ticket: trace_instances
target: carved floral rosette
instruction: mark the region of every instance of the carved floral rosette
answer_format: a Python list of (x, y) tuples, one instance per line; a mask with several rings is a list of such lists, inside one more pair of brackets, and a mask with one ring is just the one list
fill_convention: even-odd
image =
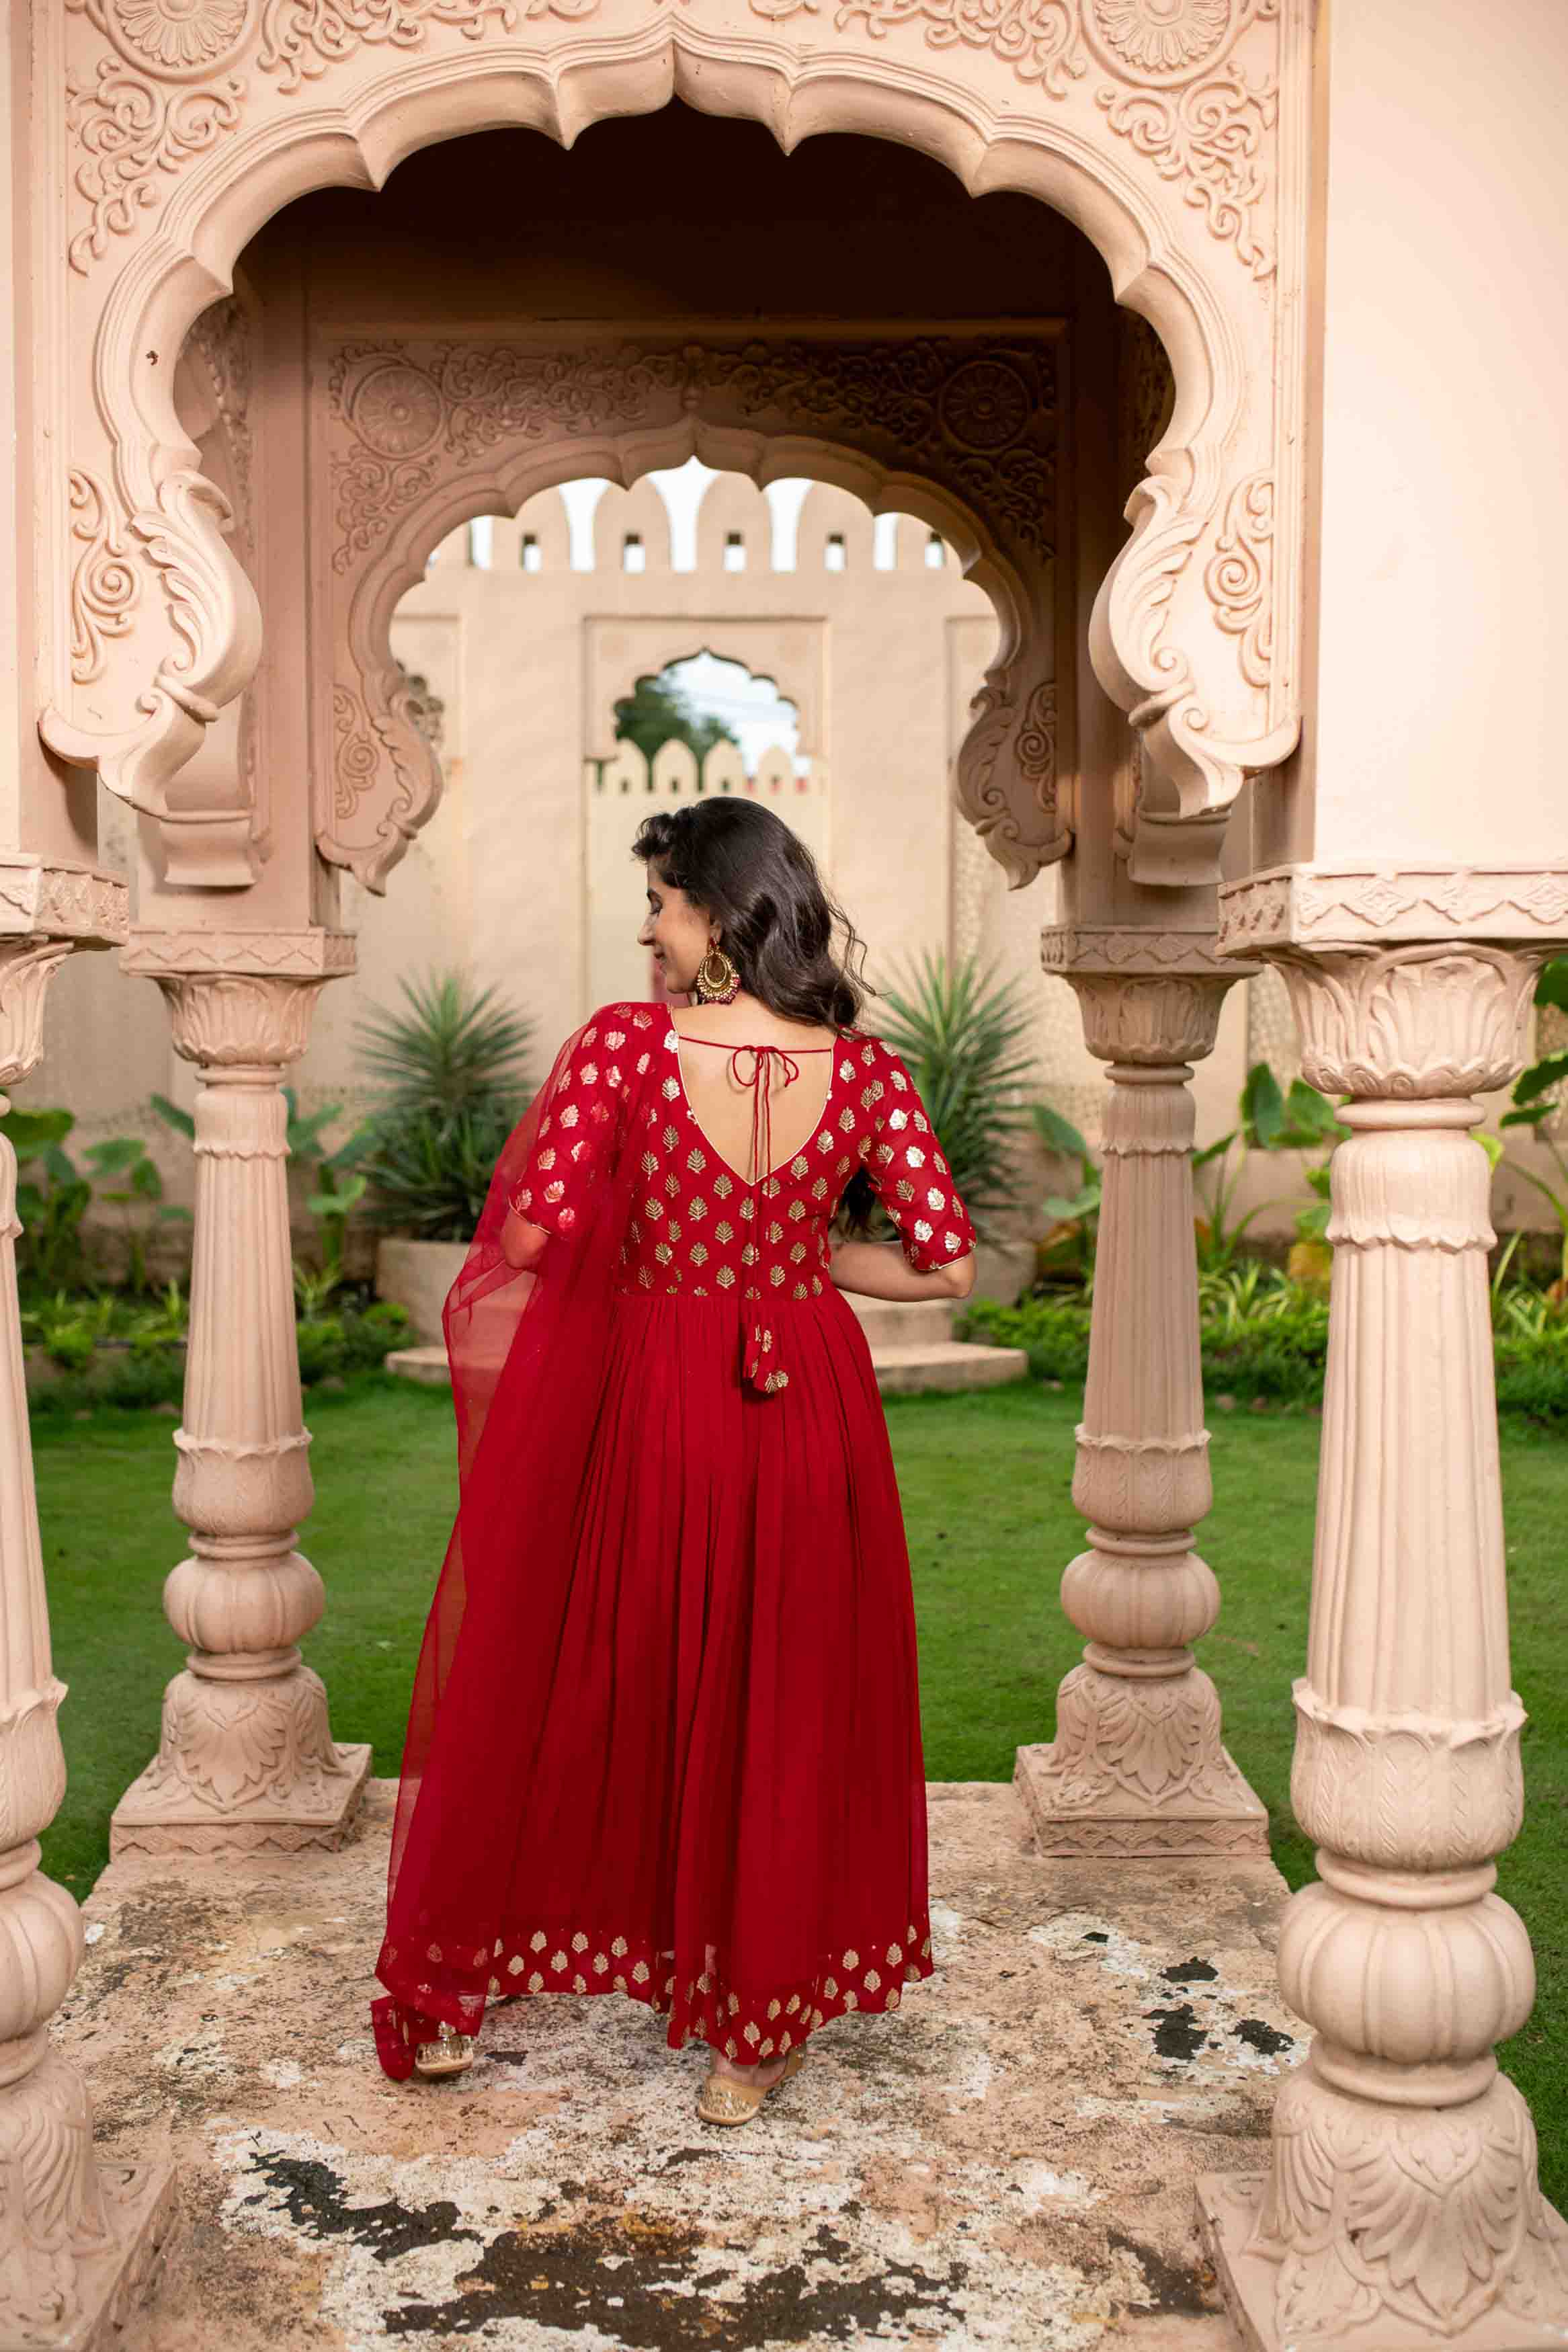
[[(874, 132), (947, 158), (968, 187), (1018, 187), (1062, 210), (1094, 241), (1128, 307), (1147, 318), (1178, 362), (1174, 413), (1127, 509), (1132, 535), (1103, 586), (1091, 641), (1099, 678), (1140, 730), (1142, 778), (1129, 845), (1135, 879), (1213, 879), (1224, 814), (1249, 774), (1277, 762), (1294, 742), (1310, 0), (65, 0), (41, 25), (37, 98), (45, 247), (59, 257), (37, 357), (39, 413), (63, 416), (38, 594), (52, 635), (42, 730), (58, 756), (97, 767), (110, 788), (158, 820), (185, 878), (234, 880), (235, 845), (198, 831), (167, 789), (256, 669), (262, 614), (242, 564), (245, 519), (202, 473), (172, 409), (173, 360), (196, 319), (228, 296), (234, 261), (260, 218), (319, 182), (326, 156), (342, 181), (374, 185), (412, 149), (507, 119), (570, 142), (591, 121), (658, 108), (702, 85), (723, 110), (766, 124), (788, 145), (812, 131)], [(978, 710), (966, 787), (970, 813), (1018, 882), (1060, 851), (1066, 829), (1049, 803), (1050, 670), (1014, 656)], [(351, 854), (384, 868), (428, 806), (429, 764), (400, 740), (411, 719), (390, 688), (379, 649), (376, 679), (345, 726), (392, 774), (383, 838)], [(967, 387), (974, 505), (993, 479), (985, 430), (1001, 431), (1014, 402), (1009, 354), (998, 353), (987, 385), (977, 354)], [(249, 459), (243, 430), (230, 441), (236, 484)], [(387, 382), (382, 423), (395, 425), (398, 387)], [(1159, 432), (1159, 405), (1131, 406)]]

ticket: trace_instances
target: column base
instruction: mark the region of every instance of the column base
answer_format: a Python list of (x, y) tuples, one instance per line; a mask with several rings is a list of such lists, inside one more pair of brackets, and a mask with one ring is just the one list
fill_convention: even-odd
[(0, 2347), (17, 2352), (120, 2352), (130, 2321), (152, 2290), (166, 2258), (176, 2212), (176, 2175), (167, 2163), (128, 2165), (99, 2162), (92, 2146), (92, 2115), (85, 2087), (75, 2069), (48, 2049), (31, 2072), (0, 2092)]
[[(1568, 2335), (1568, 2311), (1536, 2318), (1495, 2307), (1454, 2331), (1425, 2326), (1378, 2307), (1371, 2318), (1356, 2318), (1353, 2302), (1347, 2311), (1335, 2311), (1333, 2297), (1313, 2292), (1312, 2282), (1302, 2281), (1303, 2292), (1281, 2311), (1282, 2264), (1250, 2251), (1268, 2187), (1267, 2177), (1203, 2174), (1197, 2179), (1196, 2194), (1199, 2235), (1245, 2352), (1561, 2352)], [(1563, 2227), (1552, 2208), (1545, 2208), (1551, 2221)]]
[(1210, 1678), (1198, 1668), (1154, 1676), (1109, 1673), (1086, 1662), (1068, 1673), (1058, 1692), (1056, 1740), (1018, 1748), (1014, 1780), (1041, 1853), (1062, 1857), (1269, 1857), (1268, 1813), (1220, 1742), (1220, 1706)]
[(373, 1753), (370, 1743), (333, 1744), (336, 1767), (329, 1778), (315, 1788), (302, 1788), (283, 1800), (256, 1800), (221, 1813), (193, 1798), (183, 1805), (170, 1802), (167, 1780), (156, 1758), (129, 1788), (111, 1816), (110, 1840), (110, 1859), (131, 1853), (156, 1855), (331, 1850), (342, 1845), (352, 1830)]
[(284, 1853), (340, 1847), (353, 1829), (373, 1750), (369, 1743), (333, 1744), (334, 1769), (313, 1785), (300, 1787), (282, 1798), (260, 1797), (221, 1812), (190, 1795), (183, 1803), (172, 1799), (161, 1759), (155, 1759), (126, 1792), (111, 1815), (110, 1843), (111, 1860), (129, 1853), (199, 1855), (227, 1853)]
[(1155, 1805), (1134, 1799), (1109, 1780), (1096, 1794), (1085, 1801), (1079, 1773), (1071, 1803), (1062, 1801), (1062, 1772), (1053, 1745), (1042, 1744), (1019, 1748), (1013, 1783), (1022, 1800), (1040, 1853), (1055, 1857), (1166, 1858), (1237, 1857), (1269, 1859), (1268, 1813), (1224, 1748), (1207, 1776), (1210, 1790), (1199, 1799), (1188, 1794)]
[(99, 2168), (103, 2209), (110, 2233), (109, 2243), (77, 2263), (71, 2309), (57, 2332), (34, 2326), (24, 2338), (30, 2352), (121, 2352), (133, 2314), (153, 2297), (167, 2261), (178, 2216), (177, 2178), (172, 2167), (102, 2165)]
[(339, 1846), (350, 1832), (371, 1763), (369, 1744), (339, 1744), (330, 1738), (325, 1686), (312, 1669), (298, 1664), (287, 1674), (253, 1680), (225, 1680), (184, 1670), (166, 1687), (160, 1751), (120, 1801), (110, 1822), (110, 1857), (131, 1853), (154, 1854), (295, 1851)]

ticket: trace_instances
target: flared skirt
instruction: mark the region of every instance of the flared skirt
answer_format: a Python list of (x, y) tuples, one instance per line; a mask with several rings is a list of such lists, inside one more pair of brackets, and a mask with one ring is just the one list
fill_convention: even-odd
[(665, 2017), (670, 2045), (698, 2038), (746, 2063), (794, 2047), (828, 2017), (897, 2006), (904, 1982), (930, 1974), (925, 1816), (915, 1626), (906, 1543), (881, 1402), (858, 1318), (831, 1291), (777, 1315), (790, 1369), (789, 1387), (767, 1397), (739, 1380), (740, 1308), (735, 1301), (629, 1293), (617, 1299), (596, 1423), (559, 1558), (539, 1559), (520, 1541), (507, 1645), (517, 1783), (495, 1811), (505, 1830), (485, 1902), (472, 1885), (444, 1885), (443, 1850), (473, 1852), (473, 1818), (487, 1790), (464, 1785), (464, 1720), (444, 1699), (418, 1803), (447, 1816), (417, 1821), (402, 1866), (418, 1873), (401, 1939), (389, 1935), (377, 1971), (398, 1999), (376, 2006), (382, 2063), (405, 2072), (409, 2009), (474, 2028), (474, 1994), (624, 1991)]

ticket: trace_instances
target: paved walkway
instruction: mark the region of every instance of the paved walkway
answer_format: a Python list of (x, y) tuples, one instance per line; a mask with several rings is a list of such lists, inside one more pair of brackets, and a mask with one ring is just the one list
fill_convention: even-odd
[(1201, 2170), (1258, 2170), (1278, 2073), (1302, 2055), (1298, 2026), (1278, 2005), (1270, 1954), (1283, 1885), (1268, 1864), (1061, 1863), (1032, 1854), (1012, 1790), (998, 1784), (937, 1784), (930, 1790), (936, 1973), (894, 2016), (840, 2020), (813, 2039), (808, 2065), (752, 2126), (721, 2135), (691, 2113), (705, 2052), (669, 2053), (646, 2010), (619, 1999), (541, 2000), (494, 2011), (472, 2072), (449, 2085), (392, 2085), (376, 2068), (367, 2023), (394, 1784), (371, 1782), (361, 1829), (340, 1854), (113, 1864), (89, 1898), (88, 1961), (59, 2020), (58, 2039), (89, 2075), (105, 2155), (123, 2161), (169, 2146), (181, 2169), (180, 2210), (159, 2299), (130, 2330), (124, 2352), (383, 2352), (383, 2347), (703, 2347), (705, 2352), (880, 2344), (1071, 2352), (1115, 2337), (1148, 2352), (1229, 2352), (1232, 2341), (1194, 2237), (1192, 2182)]

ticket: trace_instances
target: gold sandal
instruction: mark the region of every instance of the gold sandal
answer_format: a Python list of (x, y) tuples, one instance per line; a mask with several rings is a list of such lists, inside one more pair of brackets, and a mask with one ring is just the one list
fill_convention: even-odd
[(459, 2074), (472, 2065), (475, 2051), (475, 2037), (458, 2033), (444, 2021), (439, 2023), (437, 2039), (418, 2043), (414, 2052), (413, 2070), (419, 2076), (429, 2080), (445, 2079)]
[(782, 2071), (773, 2083), (760, 2087), (745, 2084), (709, 2070), (696, 2103), (696, 2113), (702, 2120), (717, 2125), (737, 2126), (751, 2121), (770, 2092), (798, 2072), (804, 2060), (805, 2051), (797, 2047), (787, 2055)]

